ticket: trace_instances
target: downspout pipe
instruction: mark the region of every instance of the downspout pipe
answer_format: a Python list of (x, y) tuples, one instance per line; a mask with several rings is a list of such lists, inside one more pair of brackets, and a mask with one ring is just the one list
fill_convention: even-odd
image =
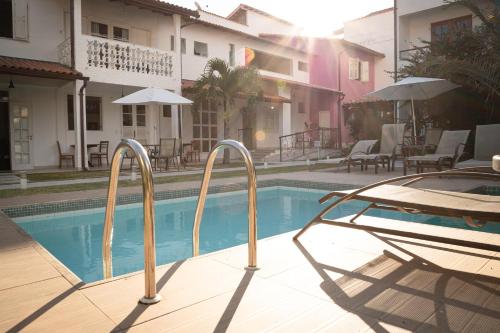
[(86, 77), (84, 78), (83, 79), (83, 84), (80, 88), (79, 92), (80, 114), (79, 113), (80, 121), (80, 129), (81, 151), (81, 156), (82, 170), (89, 171), (88, 167), (85, 162), (86, 143), (85, 140), (86, 122), (84, 124), (83, 119), (83, 115), (85, 103), (85, 96), (84, 91), (86, 88), (89, 80), (90, 79)]
[(75, 58), (75, 37), (74, 16), (74, 0), (70, 0), (70, 40), (71, 48), (70, 52), (71, 62), (71, 69), (75, 69), (76, 65)]
[[(396, 83), (398, 80), (398, 16), (397, 11), (398, 13), (397, 4), (397, 0), (394, 0), (393, 9), (394, 28), (393, 32), (394, 38), (394, 46), (393, 44), (394, 52), (393, 54), (394, 58), (394, 82)], [(398, 102), (394, 100), (393, 105), (394, 123), (397, 123), (399, 119), (398, 114)]]
[[(344, 99), (345, 95), (346, 94), (341, 93), (338, 97), (337, 101), (337, 105), (338, 113), (337, 111), (338, 133), (338, 144), (340, 149), (342, 149), (342, 129), (341, 131), (342, 125), (342, 100)], [(346, 51), (344, 50), (343, 50), (338, 53), (337, 58), (337, 64), (338, 66), (337, 71), (338, 87), (338, 91), (341, 92), (342, 91), (341, 76), (341, 55)]]

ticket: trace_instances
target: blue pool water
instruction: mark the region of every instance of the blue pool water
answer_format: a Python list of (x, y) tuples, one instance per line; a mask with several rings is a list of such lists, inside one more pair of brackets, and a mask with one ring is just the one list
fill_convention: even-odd
[[(104, 212), (103, 208), (48, 215), (24, 217), (14, 220), (28, 233), (85, 282), (90, 282), (102, 279), (102, 256), (101, 252)], [(273, 187), (258, 190), (258, 238), (261, 239), (300, 228), (319, 212), (323, 207), (317, 201), (327, 192), (294, 188)], [(200, 232), (200, 253), (207, 253), (245, 243), (247, 242), (247, 205), (246, 192), (234, 192), (208, 196)], [(157, 202), (155, 208), (157, 259), (158, 265), (190, 257), (192, 249), (192, 227), (197, 198), (184, 198)], [(113, 257), (113, 267), (115, 276), (143, 269), (143, 239), (142, 204), (118, 206), (116, 211), (112, 253)], [(370, 210), (367, 215), (452, 227), (468, 228), (461, 219), (442, 218), (423, 215), (413, 215), (377, 210)], [(334, 218), (353, 214), (361, 209), (367, 203), (352, 201), (331, 212), (327, 217)], [(500, 226), (496, 224), (488, 224), (482, 231), (500, 233)]]

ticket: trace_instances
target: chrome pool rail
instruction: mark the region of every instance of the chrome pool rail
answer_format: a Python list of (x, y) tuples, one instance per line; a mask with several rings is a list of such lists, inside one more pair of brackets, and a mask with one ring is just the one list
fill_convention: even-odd
[(232, 147), (240, 152), (245, 163), (248, 175), (248, 237), (248, 264), (247, 269), (257, 269), (257, 239), (256, 194), (256, 176), (254, 164), (250, 153), (242, 143), (235, 140), (222, 140), (216, 144), (208, 155), (195, 214), (193, 229), (193, 256), (199, 256), (199, 233), (201, 221), (203, 214), (210, 178), (217, 153), (222, 149)]
[(115, 212), (117, 188), (122, 158), (128, 149), (132, 150), (138, 162), (142, 179), (143, 194), (144, 228), (144, 265), (145, 287), (145, 295), (138, 301), (144, 304), (153, 304), (161, 301), (161, 295), (157, 294), (156, 287), (155, 273), (156, 267), (155, 232), (154, 223), (154, 192), (152, 170), (149, 158), (146, 150), (140, 143), (132, 139), (122, 139), (114, 152), (111, 164), (111, 171), (108, 190), (103, 237), (102, 249), (103, 259), (103, 270), (104, 278), (108, 279), (112, 277), (112, 244), (114, 217)]

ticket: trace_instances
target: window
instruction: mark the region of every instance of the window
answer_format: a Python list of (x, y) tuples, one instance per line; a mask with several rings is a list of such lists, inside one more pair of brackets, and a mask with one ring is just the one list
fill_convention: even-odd
[(133, 120), (132, 105), (122, 105), (122, 125), (125, 126), (133, 126)]
[(194, 41), (194, 55), (206, 57), (208, 56), (208, 46), (207, 44), (202, 42)]
[(303, 113), (301, 114), (305, 113), (305, 106), (304, 102), (298, 102), (297, 111), (299, 113)]
[(136, 108), (136, 126), (142, 126), (142, 127), (146, 126), (146, 106), (144, 105), (137, 105)]
[(210, 150), (217, 142), (218, 133), (217, 128), (217, 122), (218, 118), (217, 109), (216, 103), (203, 102), (200, 110), (196, 110), (192, 112), (193, 118), (193, 137), (195, 144), (201, 147), (201, 152), (209, 152)]
[(298, 69), (299, 71), (308, 72), (308, 63), (306, 62), (298, 61)]
[(254, 55), (253, 59), (251, 59), (247, 65), (253, 65), (259, 69), (288, 75), (292, 75), (292, 61), (291, 59), (266, 53), (253, 50), (249, 50), (251, 51), (245, 53), (250, 53)]
[(170, 49), (171, 51), (175, 51), (175, 39), (174, 35), (171, 35), (170, 38)]
[(235, 64), (235, 45), (233, 44), (229, 44), (229, 64), (230, 66), (234, 66)]
[(360, 64), (360, 81), (364, 82), (368, 82), (370, 78), (369, 69), (369, 62), (367, 61), (361, 61)]
[(86, 126), (87, 130), (93, 130), (95, 131), (102, 130), (101, 106), (101, 99), (102, 98), (98, 97), (86, 96)]
[(127, 42), (129, 41), (129, 31), (128, 29), (115, 26), (113, 28), (113, 39), (120, 41)]
[(167, 118), (171, 118), (171, 105), (163, 105), (162, 112), (163, 110), (163, 117)]
[(359, 80), (360, 76), (359, 71), (360, 64), (359, 66), (359, 59), (355, 58), (349, 58), (349, 79), (352, 80)]
[(13, 27), (12, 6), (12, 0), (0, 0), (0, 37), (13, 38)]
[(443, 21), (437, 22), (431, 24), (431, 41), (434, 42), (448, 38), (453, 38), (459, 34), (472, 29), (472, 15), (467, 15), (469, 16), (465, 16)]
[(91, 22), (91, 35), (100, 37), (104, 38), (108, 38), (108, 26), (109, 25), (96, 22)]
[(28, 0), (0, 0), (0, 37), (10, 38), (22, 40), (28, 40)]
[(181, 52), (182, 54), (186, 54), (186, 40), (185, 38), (181, 38)]
[(275, 106), (271, 106), (268, 110), (265, 110), (264, 115), (264, 128), (268, 130), (273, 131), (277, 130), (279, 126), (279, 112), (277, 111)]
[[(89, 130), (98, 131), (102, 130), (102, 119), (101, 115), (102, 107), (102, 102), (101, 97), (86, 96), (86, 129)], [(73, 99), (73, 95), (68, 95), (67, 98), (68, 124), (68, 130), (74, 130), (74, 118)]]

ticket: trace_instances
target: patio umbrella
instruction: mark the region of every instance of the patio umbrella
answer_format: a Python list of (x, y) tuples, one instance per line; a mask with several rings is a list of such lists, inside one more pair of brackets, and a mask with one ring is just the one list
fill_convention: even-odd
[[(117, 104), (128, 105), (158, 105), (159, 108), (162, 105), (189, 105), (194, 102), (182, 96), (167, 90), (158, 88), (146, 88), (113, 101), (113, 103)], [(180, 125), (182, 118), (179, 113), (178, 121)]]
[(411, 104), (413, 125), (413, 133), (416, 140), (416, 126), (415, 117), (414, 100), (426, 100), (432, 98), (441, 94), (459, 87), (460, 86), (444, 79), (420, 77), (408, 77), (386, 87), (368, 94), (366, 96), (378, 98), (378, 99), (395, 101), (402, 100), (410, 100)]

